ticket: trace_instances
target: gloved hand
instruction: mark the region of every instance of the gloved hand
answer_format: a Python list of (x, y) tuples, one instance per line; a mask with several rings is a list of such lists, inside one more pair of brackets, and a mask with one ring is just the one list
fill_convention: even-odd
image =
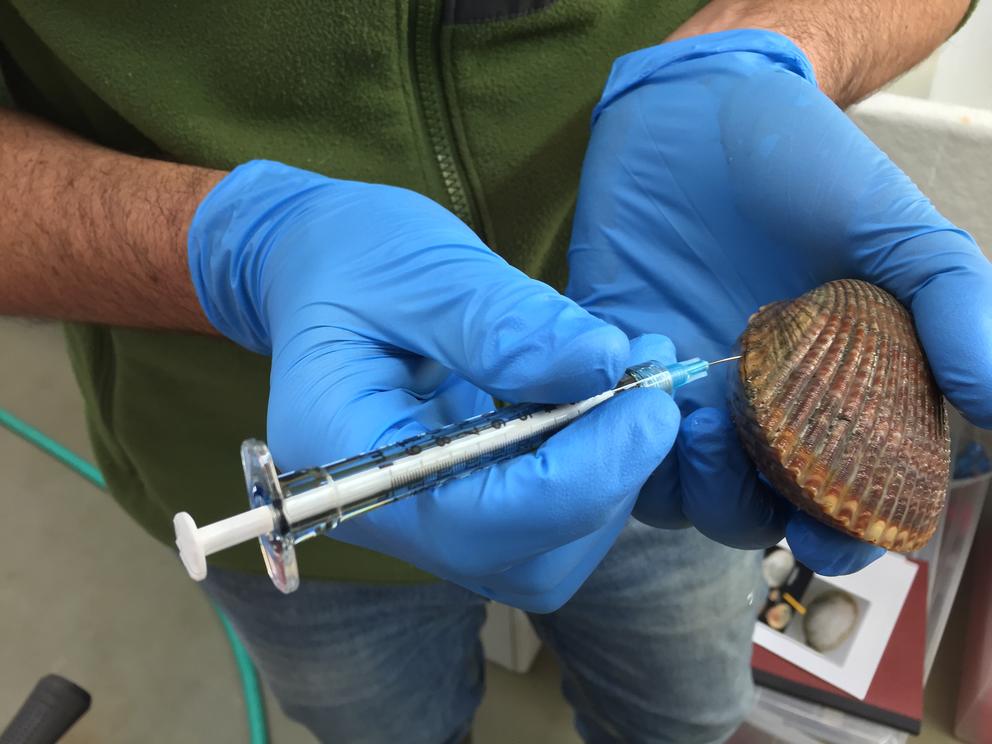
[[(276, 163), (259, 161), (236, 168), (202, 201), (189, 230), (190, 271), (206, 316), (221, 333), (252, 351), (272, 354), (267, 440), (280, 469), (295, 469), (329, 462), (493, 409), (492, 394), (505, 401), (571, 402), (600, 392), (616, 383), (628, 364), (654, 358), (675, 360), (670, 341), (657, 335), (630, 345), (626, 336), (543, 284), (524, 276), (493, 253), (457, 218), (430, 199), (400, 188), (336, 180)], [(539, 451), (363, 516), (334, 530), (332, 537), (396, 557), (485, 595), (533, 611), (551, 611), (566, 601), (600, 561), (630, 514), (642, 484), (673, 445), (680, 413), (670, 397), (656, 390), (637, 391), (610, 400), (549, 440)]]
[[(867, 279), (892, 293), (910, 309), (941, 390), (972, 422), (992, 426), (992, 269), (972, 239), (941, 216), (905, 175), (817, 88), (809, 61), (788, 39), (773, 32), (750, 30), (700, 36), (639, 51), (617, 60), (596, 111), (581, 183), (571, 248), (568, 295), (599, 317), (632, 334), (663, 329), (683, 355), (712, 359), (730, 355), (751, 314), (768, 302), (793, 298), (824, 282), (844, 277)], [(676, 451), (647, 483), (634, 514), (649, 524), (670, 527), (692, 524), (713, 539), (738, 547), (762, 547), (787, 536), (799, 559), (824, 575), (855, 571), (883, 552), (817, 523), (771, 493), (741, 449), (727, 412), (728, 386), (734, 370), (731, 365), (680, 391), (678, 400), (685, 415)]]

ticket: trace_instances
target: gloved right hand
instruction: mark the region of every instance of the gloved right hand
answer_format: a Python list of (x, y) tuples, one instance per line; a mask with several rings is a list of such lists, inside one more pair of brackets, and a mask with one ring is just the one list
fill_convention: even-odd
[[(238, 167), (213, 189), (198, 209), (189, 230), (189, 262), (193, 282), (206, 315), (218, 331), (248, 349), (272, 355), (267, 438), (279, 468), (296, 469), (329, 462), (490, 410), (493, 395), (504, 401), (572, 402), (601, 392), (615, 383), (628, 365), (649, 359), (674, 362), (674, 349), (664, 336), (646, 336), (631, 345), (622, 331), (597, 319), (547, 286), (525, 276), (490, 251), (469, 228), (437, 203), (405, 189), (332, 179), (273, 162), (255, 161)], [(672, 447), (679, 423), (679, 411), (669, 396), (658, 390), (633, 390), (611, 399), (547, 441), (538, 451), (358, 518), (334, 530), (331, 537), (397, 557), (484, 595), (532, 611), (553, 611), (569, 598), (602, 559), (626, 521), (642, 485)]]

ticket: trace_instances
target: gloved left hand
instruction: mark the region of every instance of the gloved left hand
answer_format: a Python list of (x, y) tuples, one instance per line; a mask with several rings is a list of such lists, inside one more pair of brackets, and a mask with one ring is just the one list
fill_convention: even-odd
[[(972, 239), (941, 216), (913, 184), (816, 86), (809, 60), (791, 41), (773, 32), (748, 30), (700, 36), (647, 49), (618, 59), (597, 109), (582, 177), (571, 246), (569, 295), (590, 311), (631, 334), (657, 330), (671, 337), (682, 357), (712, 359), (730, 355), (751, 314), (768, 302), (793, 298), (826, 281), (845, 277), (867, 279), (892, 293), (909, 308), (940, 388), (976, 425), (992, 426), (992, 268)], [(883, 553), (818, 523), (772, 493), (759, 477), (739, 444), (726, 410), (729, 374), (716, 368), (710, 377), (679, 392), (684, 415), (676, 457), (670, 456), (645, 486), (634, 514), (645, 522), (668, 527), (692, 525), (719, 542), (748, 549), (773, 544), (785, 534), (800, 560), (824, 575), (853, 572)]]

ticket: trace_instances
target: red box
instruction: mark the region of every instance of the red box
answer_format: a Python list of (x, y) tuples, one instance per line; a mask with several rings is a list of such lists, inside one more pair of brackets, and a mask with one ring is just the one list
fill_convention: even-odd
[(962, 587), (967, 594), (969, 620), (966, 637), (964, 665), (959, 693), (955, 729), (955, 737), (972, 744), (987, 744), (992, 741), (992, 507), (987, 506), (971, 552), (970, 562), (972, 567), (971, 585)]

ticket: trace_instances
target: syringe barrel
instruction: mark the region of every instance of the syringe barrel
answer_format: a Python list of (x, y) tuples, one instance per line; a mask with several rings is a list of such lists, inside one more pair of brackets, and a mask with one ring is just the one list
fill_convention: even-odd
[(666, 367), (655, 361), (631, 366), (615, 388), (577, 403), (559, 405), (525, 404), (510, 406), (455, 424), (320, 467), (278, 474), (270, 452), (263, 442), (249, 440), (242, 444), (242, 459), (252, 510), (197, 529), (188, 513), (175, 516), (177, 543), (191, 577), (202, 578), (206, 575), (206, 556), (254, 538), (260, 539), (271, 578), (283, 592), (293, 592), (299, 581), (293, 544), (328, 530), (352, 517), (465, 476), (537, 448), (546, 439), (594, 407), (632, 387), (654, 387), (670, 392), (705, 375), (709, 364), (695, 358)]
[(534, 449), (549, 436), (576, 418), (592, 404), (585, 402), (564, 406), (524, 404), (510, 407), (364, 454), (318, 468), (284, 474), (279, 477), (283, 513), (291, 526), (313, 523), (324, 515), (331, 526), (391, 502), (437, 486)]
[(459, 478), (537, 448), (546, 439), (591, 409), (623, 390), (635, 387), (655, 387), (671, 392), (684, 378), (680, 364), (667, 368), (654, 361), (632, 366), (615, 388), (577, 403), (556, 405), (519, 403), (349, 458), (311, 469), (283, 473), (277, 477), (282, 514), (290, 530), (322, 531), (378, 507)]

